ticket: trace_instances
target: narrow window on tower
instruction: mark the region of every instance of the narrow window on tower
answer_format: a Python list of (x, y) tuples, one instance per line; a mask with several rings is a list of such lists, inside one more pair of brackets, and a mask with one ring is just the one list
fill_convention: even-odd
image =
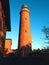
[(27, 32), (27, 30), (24, 31)]
[(27, 20), (27, 18), (24, 19)]

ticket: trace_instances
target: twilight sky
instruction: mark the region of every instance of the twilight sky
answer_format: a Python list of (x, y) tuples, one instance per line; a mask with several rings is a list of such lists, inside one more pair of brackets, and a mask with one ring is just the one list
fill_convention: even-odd
[(44, 35), (42, 31), (43, 26), (46, 26), (44, 25), (49, 26), (49, 0), (9, 0), (10, 2), (10, 12), (11, 26), (11, 32), (7, 32), (7, 34), (6, 38), (11, 38), (12, 40), (12, 47), (10, 48), (14, 49), (18, 48), (18, 40), (19, 30), (20, 16), (20, 11), (23, 4), (26, 4), (28, 7), (30, 11), (30, 25), (32, 40), (32, 49), (35, 49), (40, 48), (40, 49), (44, 47), (45, 47), (46, 44), (44, 44), (44, 38), (43, 40)]

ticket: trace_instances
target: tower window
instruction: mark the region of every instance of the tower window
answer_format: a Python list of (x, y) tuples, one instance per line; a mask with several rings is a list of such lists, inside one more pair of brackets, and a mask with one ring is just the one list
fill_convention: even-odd
[(27, 20), (27, 18), (24, 19)]
[(27, 30), (24, 31), (27, 32)]

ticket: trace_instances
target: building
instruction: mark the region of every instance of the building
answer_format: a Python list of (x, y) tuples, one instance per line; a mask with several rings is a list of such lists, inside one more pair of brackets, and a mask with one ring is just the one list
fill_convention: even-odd
[(11, 31), (11, 26), (10, 15), (10, 7), (9, 0), (1, 0), (2, 4), (3, 11), (4, 13), (4, 18), (5, 16), (4, 20), (5, 19), (6, 31)]
[(4, 48), (4, 46), (6, 34), (6, 29), (5, 22), (4, 15), (2, 7), (2, 3), (1, 0), (0, 1), (0, 48), (3, 52)]
[(12, 48), (11, 50), (12, 40), (10, 39), (6, 39), (5, 42), (5, 53), (8, 54), (13, 52)]
[[(9, 0), (0, 0), (0, 51), (3, 52), (4, 52), (5, 43), (6, 37), (6, 33), (7, 31), (11, 31), (10, 18), (10, 13), (9, 4)], [(8, 41), (9, 43), (9, 40)]]
[[(30, 12), (27, 5), (23, 5), (21, 11), (20, 11), (20, 27), (19, 27), (19, 41), (18, 41), (18, 49), (22, 49), (22, 51), (21, 52), (23, 52), (23, 55), (24, 53), (26, 54), (27, 52), (29, 53), (30, 52), (29, 50), (31, 50), (31, 44), (32, 44), (31, 33), (30, 33)], [(29, 51), (29, 52), (28, 52)]]

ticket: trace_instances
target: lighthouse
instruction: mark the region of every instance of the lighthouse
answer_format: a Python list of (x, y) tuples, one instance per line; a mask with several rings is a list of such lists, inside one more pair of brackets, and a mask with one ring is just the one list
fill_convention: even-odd
[[(23, 49), (23, 50), (24, 52), (22, 53), (25, 53), (25, 51), (28, 52), (26, 50), (29, 49), (27, 50), (29, 51), (31, 48), (32, 40), (31, 36), (30, 27), (30, 12), (27, 5), (23, 5), (20, 12), (20, 23), (19, 32), (19, 36), (18, 47), (19, 49)], [(24, 49), (27, 49), (25, 50)]]

